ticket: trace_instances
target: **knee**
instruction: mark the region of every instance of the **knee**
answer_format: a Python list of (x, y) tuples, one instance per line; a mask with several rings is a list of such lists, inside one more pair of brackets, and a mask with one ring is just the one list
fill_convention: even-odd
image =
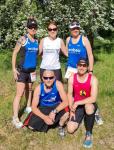
[(24, 94), (17, 91), (16, 93), (16, 97), (19, 98), (21, 98), (23, 95)]
[(86, 114), (90, 115), (94, 113), (94, 105), (92, 104), (85, 104), (85, 110)]
[(69, 117), (69, 112), (67, 112), (61, 117), (60, 121), (61, 119), (63, 121), (68, 119)]
[(69, 121), (67, 124), (67, 129), (68, 133), (73, 134), (78, 127), (78, 124), (76, 122), (75, 125), (73, 124)]

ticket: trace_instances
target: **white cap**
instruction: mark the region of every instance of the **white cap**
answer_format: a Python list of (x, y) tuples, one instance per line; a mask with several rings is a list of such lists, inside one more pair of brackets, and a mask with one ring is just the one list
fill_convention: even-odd
[(74, 27), (80, 28), (80, 26), (79, 22), (73, 21), (75, 22), (72, 22), (69, 26), (70, 29), (76, 28)]

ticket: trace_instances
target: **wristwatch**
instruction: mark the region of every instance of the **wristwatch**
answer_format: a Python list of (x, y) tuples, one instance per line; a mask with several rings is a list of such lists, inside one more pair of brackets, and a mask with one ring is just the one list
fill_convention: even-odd
[(55, 109), (51, 111), (55, 114), (56, 114), (59, 112)]

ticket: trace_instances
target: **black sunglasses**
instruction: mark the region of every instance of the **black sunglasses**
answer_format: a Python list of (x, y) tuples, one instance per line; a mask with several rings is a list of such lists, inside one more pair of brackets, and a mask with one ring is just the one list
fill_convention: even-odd
[(37, 26), (30, 26), (27, 28), (32, 29), (33, 29), (37, 30)]
[(79, 27), (75, 27), (70, 29), (72, 30), (70, 31), (79, 30), (81, 29)]
[(48, 28), (48, 31), (57, 31), (57, 28)]
[(54, 76), (47, 77), (43, 76), (43, 79), (46, 80), (50, 80), (54, 79)]
[(79, 63), (78, 66), (79, 67), (83, 67), (81, 66), (86, 67), (87, 67), (87, 64), (84, 63), (84, 64)]

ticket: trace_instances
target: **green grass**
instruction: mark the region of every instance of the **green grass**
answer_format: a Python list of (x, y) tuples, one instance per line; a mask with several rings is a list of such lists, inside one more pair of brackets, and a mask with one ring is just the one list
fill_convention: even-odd
[[(85, 130), (83, 124), (82, 124), (78, 130), (74, 135), (66, 134), (66, 137), (63, 139), (60, 138), (57, 133), (57, 129), (53, 130), (50, 130), (47, 134), (43, 133), (32, 132), (26, 128), (25, 129), (21, 129), (19, 130), (14, 128), (11, 123), (12, 115), (12, 104), (15, 93), (15, 83), (13, 79), (11, 69), (9, 66), (11, 66), (11, 62), (8, 62), (6, 58), (5, 54), (0, 54), (1, 63), (0, 68), (0, 123), (0, 150), (54, 150), (83, 150), (82, 143), (83, 143)], [(97, 59), (97, 60), (94, 67), (94, 73), (97, 77), (99, 81), (99, 92), (98, 99), (97, 99), (101, 112), (104, 122), (103, 126), (99, 126), (95, 124), (93, 132), (94, 137), (93, 138), (94, 144), (92, 150), (113, 150), (114, 148), (114, 53), (109, 54), (105, 53), (105, 54), (100, 53), (98, 54), (94, 54)], [(64, 74), (64, 64), (62, 64), (62, 69)], [(23, 107), (24, 103), (22, 102), (21, 106)], [(2, 66), (4, 62), (6, 66)], [(9, 60), (11, 60), (11, 57), (9, 57)], [(21, 100), (24, 101), (24, 99)]]

